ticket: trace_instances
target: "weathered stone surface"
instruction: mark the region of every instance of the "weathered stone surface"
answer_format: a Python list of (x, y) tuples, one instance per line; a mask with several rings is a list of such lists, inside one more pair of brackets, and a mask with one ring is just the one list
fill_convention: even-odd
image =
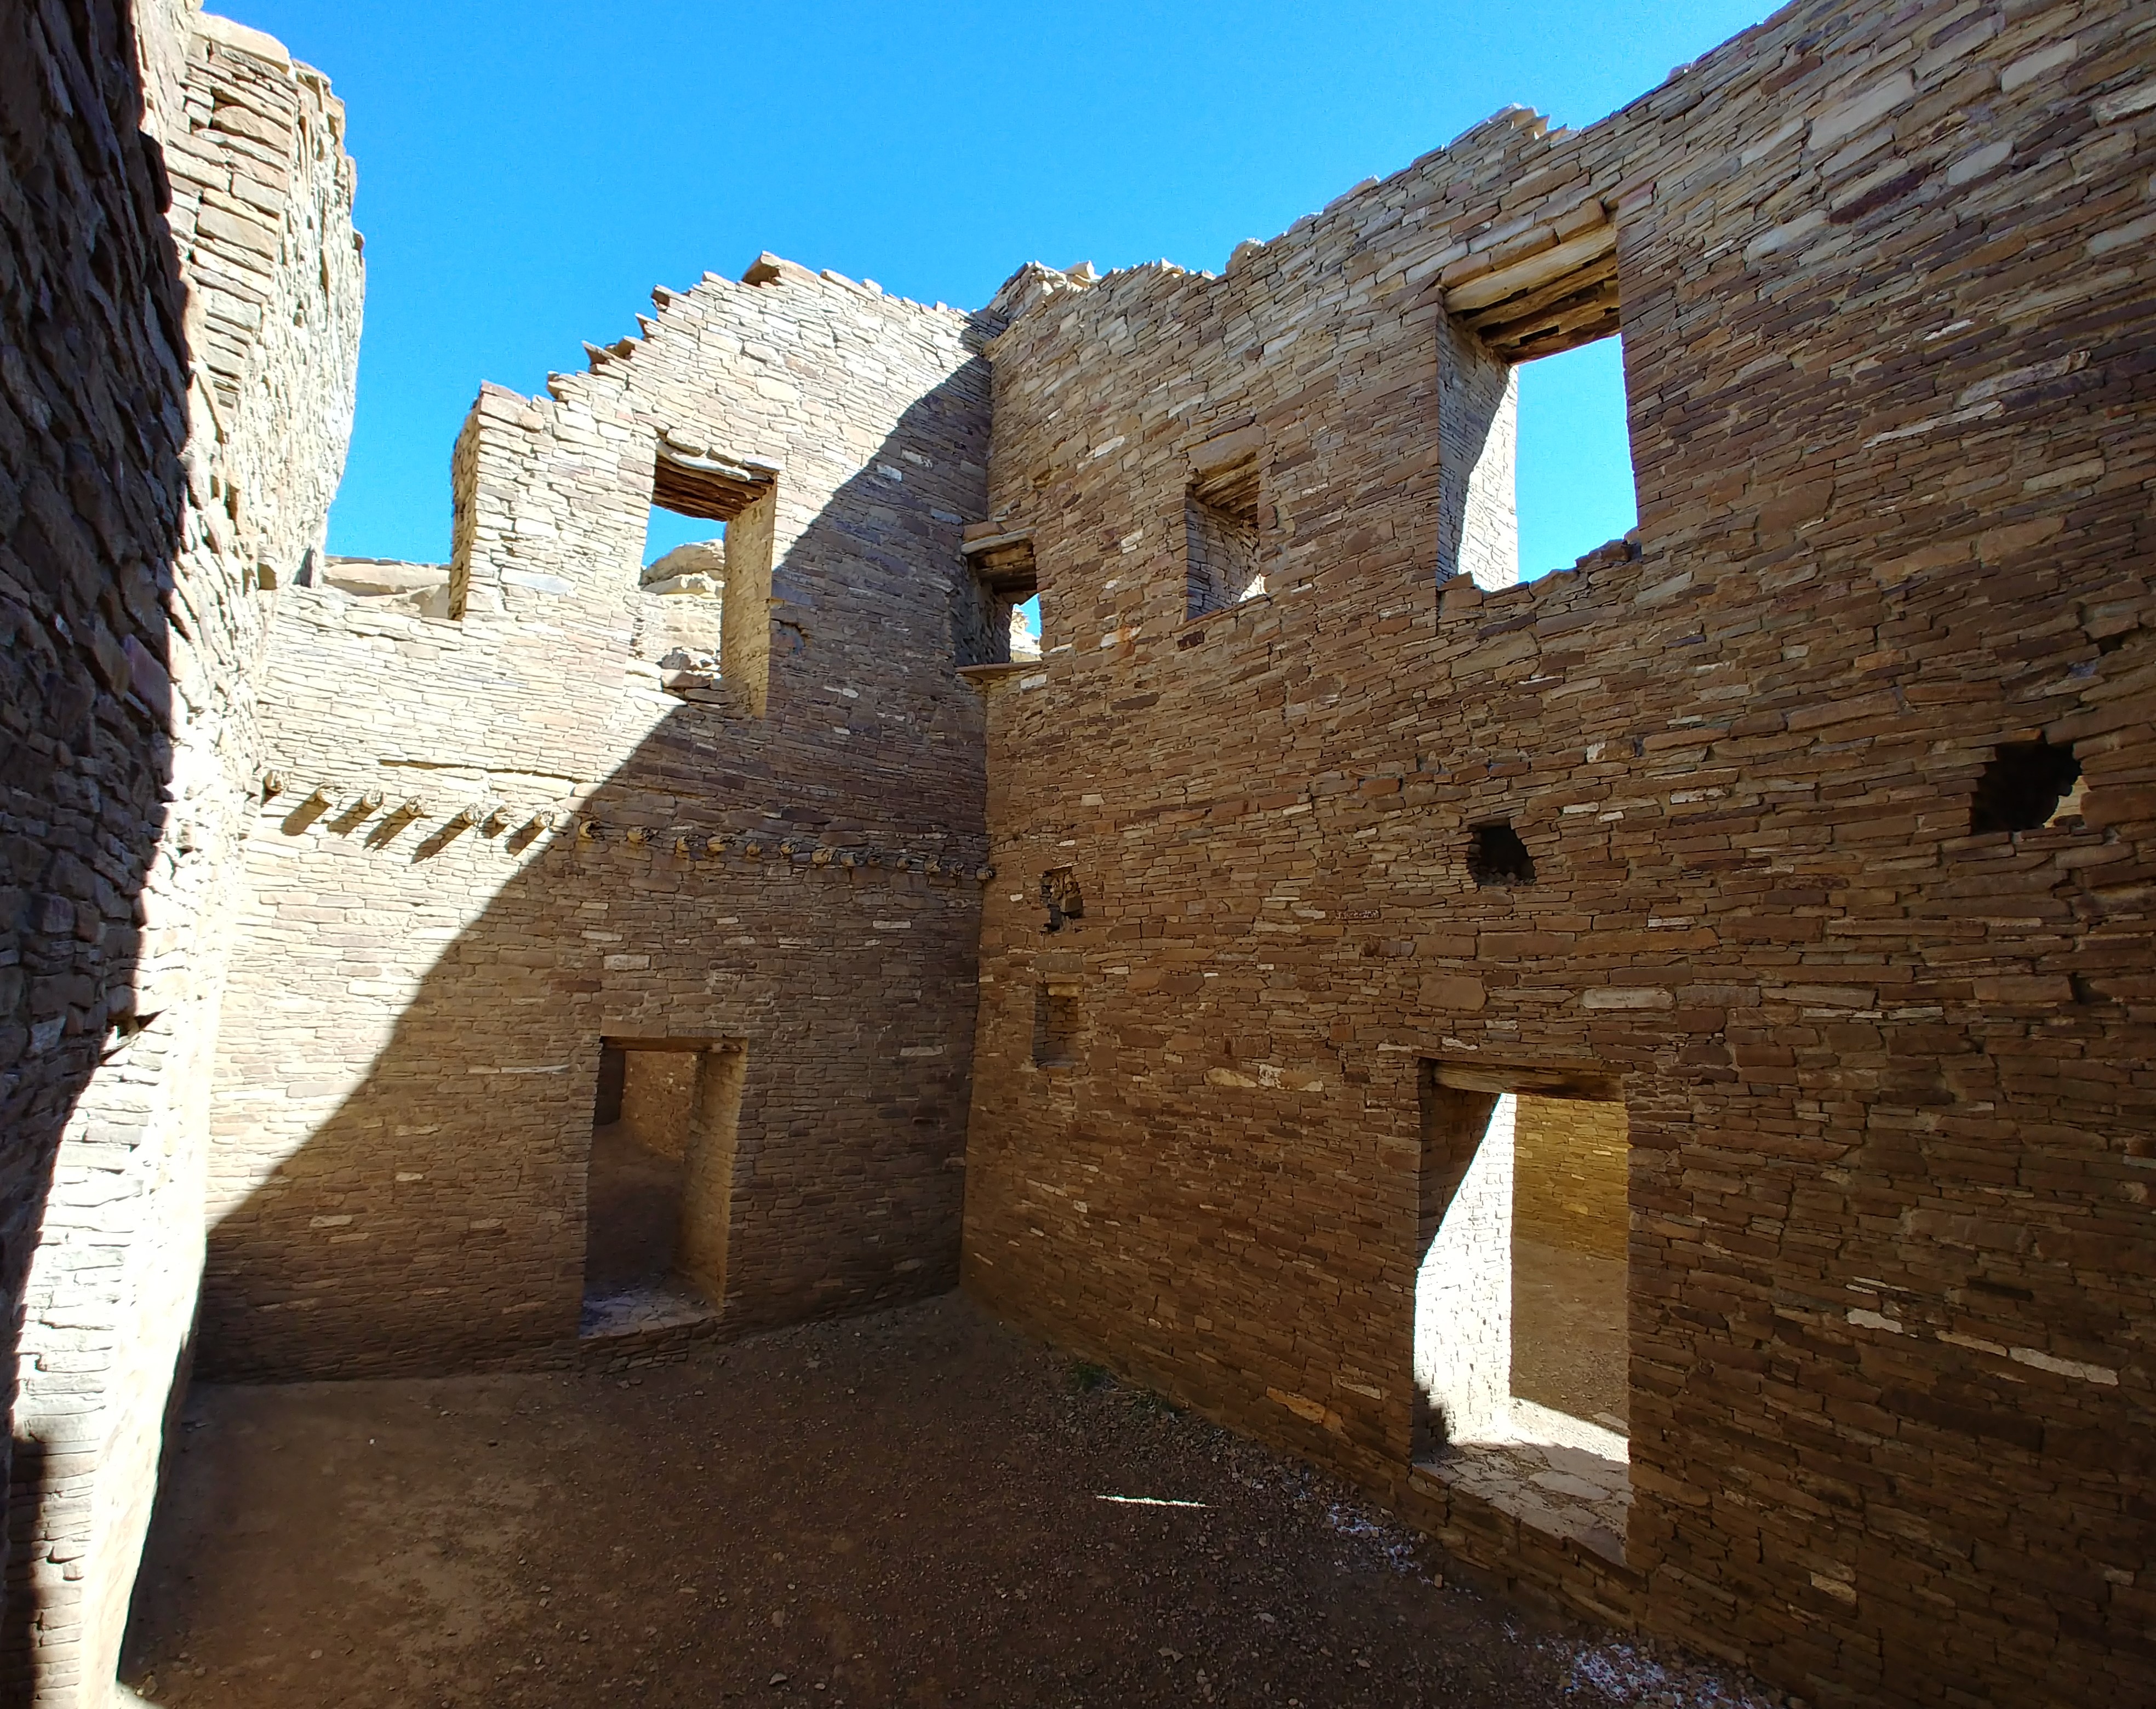
[[(725, 575), (725, 546), (722, 538), (691, 542), (674, 548), (645, 567), (641, 572), (641, 586), (651, 592), (715, 593), (723, 588)], [(691, 587), (675, 585), (698, 582), (704, 585)]]
[[(959, 520), (983, 508), (988, 379), (972, 319), (792, 271), (752, 285), (709, 277), (686, 293), (661, 292), (646, 335), (531, 401), (488, 389), (467, 423), (457, 461), (451, 614), (432, 621), (305, 587), (284, 595), (259, 685), (270, 763), (288, 783), (257, 815), (218, 1063), (199, 1362), (208, 1373), (254, 1377), (434, 1371), (569, 1357), (579, 1325), (593, 1091), (603, 1037), (741, 1041), (747, 1060), (726, 1220), (722, 1327), (729, 1332), (932, 1292), (955, 1280), (982, 853), (982, 706), (952, 671), (952, 612), (964, 579)], [(658, 464), (728, 470), (731, 554), (695, 545), (639, 568)], [(727, 564), (724, 601), (663, 589)]]
[[(327, 560), (321, 531), (350, 420), (361, 280), (338, 103), (273, 40), (167, 1), (62, 0), (0, 21), (0, 1280), (18, 1332), (4, 1689), (46, 1705), (103, 1702), (210, 1226), (199, 1325), (206, 1368), (258, 1378), (442, 1370), (579, 1357), (578, 1275), (601, 1040), (680, 1045), (729, 1098), (722, 1146), (690, 1121), (696, 1275), (720, 1297), (603, 1312), (581, 1356), (603, 1364), (947, 1286), (960, 1268), (984, 1300), (1228, 1421), (1342, 1469), (1525, 1594), (1682, 1637), (1824, 1703), (2124, 1704), (2156, 1694), (2150, 1644), (2152, 854), (2156, 807), (2148, 248), (2156, 154), (2150, 26), (2125, 5), (1810, 4), (1787, 10), (1578, 134), (1514, 108), (1204, 275), (1025, 267), (973, 316), (762, 255), (737, 284), (710, 275), (537, 399), (484, 387), (454, 450), (450, 565)], [(1604, 333), (1623, 325), (1640, 530), (1518, 588), (1514, 361)], [(1629, 1199), (1630, 1442), (1508, 1395), (1511, 1229), (1594, 1254), (1620, 1166)], [(640, 563), (654, 502), (723, 525), (726, 541)], [(1039, 590), (1037, 656), (1009, 608)]]
[(2, 1693), (11, 1701), (75, 1705), (105, 1701), (153, 1486), (167, 1388), (183, 1363), (199, 1268), (209, 1052), (239, 875), (236, 851), (260, 761), (252, 680), (266, 633), (270, 593), (317, 552), (349, 430), (362, 283), (340, 108), (321, 79), (262, 37), (171, 3), (118, 7), (91, 3), (8, 8), (0, 26), (0, 1120), (5, 1299), (17, 1359)]
[[(966, 1215), (968, 1286), (995, 1306), (1226, 1420), (1346, 1470), (1530, 1593), (1686, 1636), (1820, 1701), (2086, 1703), (2156, 1692), (2148, 1633), (2152, 1294), (2149, 920), (2156, 716), (2148, 466), (2156, 309), (2128, 253), (2151, 208), (2150, 33), (2131, 8), (1799, 7), (1778, 14), (1597, 126), (1568, 134), (1514, 110), (1205, 275), (1144, 266), (1086, 283), (1029, 268), (1005, 288), (987, 531), (1030, 540), (1044, 608), (1041, 664), (989, 675), (991, 842)], [(1478, 1493), (1489, 1479), (1409, 1475), (1424, 1390), (1474, 1416), (1481, 1318), (1455, 1316), (1435, 1368), (1416, 1334), (1418, 1289), (1472, 1275), (1486, 1240), (1431, 1271), (1419, 1064), (1605, 1075), (1629, 1120), (1631, 1501), (1621, 1550)], [(1641, 517), (1637, 539), (1514, 588), (1508, 380), (1448, 305), (1527, 352), (1536, 256), (1598, 268), (1613, 236)], [(1256, 430), (1262, 598), (1193, 613), (1184, 518), (1196, 446)], [(2004, 743), (2071, 742), (2082, 793), (2042, 824), (1971, 834), (1973, 793)], [(1533, 882), (1477, 882), (1478, 831), (1500, 824), (1522, 839)], [(1083, 888), (1086, 915), (1045, 937), (1034, 883), (1053, 868)], [(1043, 1062), (1037, 1018), (1052, 996), (1064, 1046)], [(1496, 1310), (1496, 1275), (1452, 1293)]]

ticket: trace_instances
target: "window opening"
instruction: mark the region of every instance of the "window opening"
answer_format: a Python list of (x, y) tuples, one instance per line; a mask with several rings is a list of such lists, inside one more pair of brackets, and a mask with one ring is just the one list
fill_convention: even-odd
[(1412, 1364), (1415, 1404), (1411, 1444), (1416, 1472), (1621, 1564), (1630, 1503), (1625, 1111), (1612, 1084), (1597, 1076), (1424, 1061), (1419, 1070), (1421, 1147)]
[(990, 523), (973, 526), (962, 551), (969, 572), (954, 613), (955, 653), (961, 667), (1010, 663), (1040, 656), (1040, 612), (1037, 572), (1030, 535)]
[(1066, 921), (1083, 918), (1084, 908), (1082, 895), (1071, 866), (1060, 866), (1044, 872), (1040, 886), (1040, 898), (1047, 915), (1044, 930), (1051, 932), (1060, 930)]
[(2043, 828), (2079, 811), (2081, 768), (2070, 746), (2053, 746), (2041, 738), (2033, 742), (2001, 744), (1979, 776), (1970, 804), (1970, 834), (2026, 831)]
[(1194, 618), (1234, 606), (1266, 592), (1260, 562), (1258, 464), (1255, 451), (1194, 479), (1185, 492), (1187, 616)]
[(657, 662), (663, 685), (685, 698), (701, 698), (696, 691), (717, 690), (722, 679), (725, 550), (724, 526), (703, 518), (682, 517), (655, 506), (651, 512), (635, 614), (635, 648), (638, 656)]
[(1516, 491), (1522, 577), (1530, 579), (1565, 567), (1588, 572), (1637, 555), (1637, 503), (1631, 457), (1620, 339), (1608, 336), (1519, 367)]
[(1563, 567), (1590, 570), (1639, 556), (1637, 506), (1624, 376), (1616, 223), (1600, 209), (1587, 209), (1594, 222), (1551, 246), (1515, 259), (1445, 290), (1446, 344), (1441, 351), (1440, 398), (1440, 483), (1438, 573), (1440, 582), (1464, 573), (1482, 589), (1501, 588)]
[(729, 706), (762, 716), (767, 703), (771, 634), (770, 600), (777, 521), (777, 464), (758, 458), (737, 458), (713, 450), (695, 438), (671, 429), (658, 442), (638, 604), (638, 647), (642, 655), (658, 660), (665, 685), (687, 698), (712, 701), (723, 678)]
[(1076, 1062), (1078, 995), (1076, 987), (1043, 983), (1036, 987), (1034, 1024), (1033, 1055), (1035, 1064), (1043, 1066), (1071, 1066)]
[(687, 571), (708, 573), (710, 567), (697, 548), (716, 547), (721, 574), (725, 524), (706, 517), (680, 515), (654, 503), (649, 511), (645, 543), (642, 556), (646, 584), (660, 577), (654, 572), (658, 564), (685, 553), (665, 575)]
[(588, 1168), (582, 1334), (600, 1336), (639, 1332), (707, 1317), (723, 1297), (725, 1241), (743, 1057), (738, 1047), (656, 1042), (602, 1042)]
[(1528, 849), (1508, 822), (1495, 822), (1471, 827), (1468, 862), (1470, 875), (1478, 886), (1533, 884), (1536, 880), (1535, 866)]

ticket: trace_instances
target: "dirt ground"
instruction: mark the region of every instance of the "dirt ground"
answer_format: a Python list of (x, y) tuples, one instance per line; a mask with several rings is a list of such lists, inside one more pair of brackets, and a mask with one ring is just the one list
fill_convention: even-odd
[(1777, 1701), (1739, 1680), (1442, 1583), (1445, 1559), (1320, 1476), (1001, 1328), (957, 1297), (709, 1348), (638, 1377), (535, 1375), (258, 1388), (196, 1387), (138, 1588), (124, 1678), (143, 1699), (162, 1706), (800, 1704), (1404, 1706), (1762, 1706)]
[(1516, 1237), (1512, 1247), (1513, 1318), (1512, 1393), (1627, 1434), (1629, 1401), (1625, 1265), (1621, 1260), (1604, 1259)]

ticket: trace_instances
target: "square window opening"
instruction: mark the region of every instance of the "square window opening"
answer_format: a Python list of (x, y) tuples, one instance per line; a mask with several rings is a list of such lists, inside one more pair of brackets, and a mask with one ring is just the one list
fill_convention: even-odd
[(656, 662), (663, 685), (678, 694), (718, 690), (723, 677), (726, 526), (706, 518), (684, 516), (655, 506), (650, 511), (634, 621), (633, 646), (637, 656)]
[(709, 575), (723, 585), (725, 523), (705, 517), (680, 515), (655, 504), (649, 508), (642, 562), (641, 583), (646, 587), (679, 574)]
[(1636, 495), (1620, 337), (1615, 227), (1609, 223), (1573, 241), (1571, 264), (1560, 275), (1548, 275), (1548, 257), (1529, 258), (1447, 292), (1448, 317), (1441, 338), (1438, 398), (1440, 456), (1437, 579), (1441, 585), (1463, 575), (1482, 590), (1502, 589), (1558, 568), (1590, 572), (1640, 557)]
[(639, 588), (638, 643), (640, 652), (659, 659), (666, 685), (691, 699), (706, 698), (723, 678), (729, 705), (752, 716), (762, 716), (767, 704), (771, 651), (770, 598), (777, 527), (778, 465), (763, 459), (732, 457), (670, 430), (658, 441)]
[(1036, 568), (1030, 537), (1021, 533), (988, 534), (968, 542), (963, 550), (968, 572), (961, 588), (954, 614), (954, 650), (960, 667), (1020, 663), (1040, 657), (1041, 610)]
[(1518, 367), (1516, 492), (1521, 578), (1532, 580), (1558, 568), (1587, 572), (1638, 557), (1638, 510), (1630, 438), (1620, 339), (1609, 336), (1522, 364)]

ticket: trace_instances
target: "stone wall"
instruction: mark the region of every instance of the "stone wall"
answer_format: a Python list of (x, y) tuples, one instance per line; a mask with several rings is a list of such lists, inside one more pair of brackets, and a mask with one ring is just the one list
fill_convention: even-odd
[[(1032, 535), (1045, 656), (989, 685), (991, 844), (967, 1203), (967, 1284), (991, 1305), (1224, 1419), (1347, 1470), (1525, 1591), (1682, 1637), (1821, 1701), (2086, 1703), (2156, 1691), (2145, 1509), (2151, 1401), (2149, 861), (2156, 834), (2156, 610), (2149, 504), (2152, 305), (2134, 260), (2156, 216), (2150, 23), (2123, 5), (1794, 7), (1576, 136), (1513, 110), (1204, 276), (1150, 266), (1088, 282), (1036, 269), (1014, 283), (998, 341), (990, 509), (998, 529)], [(1414, 1301), (1423, 1225), (1418, 1086), (1429, 1063), (1593, 1078), (1621, 1094), (1630, 1122), (1631, 1506), (1617, 1559), (1408, 1472), (1414, 1443)], [(1506, 590), (1500, 478), (1476, 466), (1505, 418), (1460, 329), (1488, 325), (1489, 281), (1614, 249), (1640, 517), (1637, 547)], [(1228, 613), (1186, 617), (1183, 497), (1206, 443), (1258, 429), (1267, 593)], [(2048, 825), (1988, 829), (1977, 792), (2006, 747), (2071, 746), (2082, 786)], [(1507, 824), (1532, 857), (1533, 882), (1477, 883), (1476, 828)], [(1034, 1060), (1036, 1001), (1052, 988), (1075, 1044), (1066, 1066)], [(1068, 866), (1085, 914), (1046, 934), (1037, 880)]]
[(1528, 1097), (1519, 1100), (1516, 1137), (1513, 1232), (1517, 1237), (1590, 1255), (1622, 1260), (1626, 1256), (1628, 1142), (1623, 1105), (1586, 1099)]
[(16, 1350), (7, 1599), (0, 1660), (10, 1701), (105, 1701), (152, 1490), (167, 1394), (182, 1362), (198, 1270), (208, 1068), (244, 812), (259, 761), (249, 675), (261, 651), (271, 588), (318, 544), (349, 429), (361, 283), (339, 108), (321, 80), (267, 38), (167, 3), (127, 8), (80, 3), (11, 8), (0, 34), (6, 166), (0, 184), (0, 606), (6, 889), (0, 899), (0, 1131), (7, 1134), (3, 1280)]
[(635, 1050), (624, 1053), (624, 1070), (619, 1119), (637, 1144), (657, 1155), (678, 1161), (687, 1157), (701, 1057), (691, 1052)]
[[(2156, 27), (2121, 3), (1796, 6), (1577, 136), (1515, 110), (1204, 275), (1024, 270), (976, 317), (762, 257), (738, 284), (708, 276), (536, 400), (485, 387), (453, 451), (454, 561), (360, 575), (321, 550), (349, 423), (362, 282), (338, 104), (272, 40), (169, 1), (54, 0), (0, 23), (0, 1280), (18, 1354), (0, 1690), (43, 1704), (104, 1701), (209, 1228), (203, 1357), (232, 1376), (405, 1373), (555, 1360), (576, 1336), (592, 1103), (603, 1039), (701, 1049), (689, 1260), (739, 1329), (930, 1292), (964, 1275), (993, 1305), (1229, 1421), (1344, 1470), (1522, 1591), (1734, 1657), (1818, 1702), (2126, 1702), (2156, 1691), (2147, 1541), (2156, 1249), (2148, 1225), (2156, 651), (2149, 506)], [(1629, 1529), (1551, 1530), (1486, 1479), (1410, 1469), (1447, 1426), (1502, 1413), (1507, 1275), (1513, 1094), (1624, 1099), (1631, 1349)], [(1517, 588), (1513, 362), (1623, 326), (1640, 530), (1568, 572)], [(640, 586), (654, 500), (726, 527), (718, 608)], [(1043, 657), (988, 665), (1005, 600), (965, 565), (967, 527), (1040, 576)], [(1224, 611), (1193, 599), (1193, 539), (1204, 533), (1263, 593)], [(2075, 787), (2031, 814), (2011, 774), (2071, 756)]]
[[(247, 906), (220, 1044), (201, 1355), (206, 1371), (251, 1378), (439, 1371), (558, 1357), (577, 1335), (585, 1232), (585, 1173), (602, 1039), (742, 1042), (744, 1075), (726, 1217), (723, 1322), (740, 1329), (934, 1292), (955, 1280), (983, 832), (982, 706), (955, 674), (952, 611), (967, 591), (959, 535), (983, 508), (988, 382), (969, 317), (765, 257), (748, 277), (657, 293), (641, 339), (610, 347), (535, 401), (487, 387), (458, 443), (450, 618), (426, 618), (322, 584), (290, 590), (259, 690), (279, 795), (263, 804), (247, 849)], [(650, 619), (639, 571), (654, 496), (728, 511), (722, 676), (666, 668), (675, 631)]]

